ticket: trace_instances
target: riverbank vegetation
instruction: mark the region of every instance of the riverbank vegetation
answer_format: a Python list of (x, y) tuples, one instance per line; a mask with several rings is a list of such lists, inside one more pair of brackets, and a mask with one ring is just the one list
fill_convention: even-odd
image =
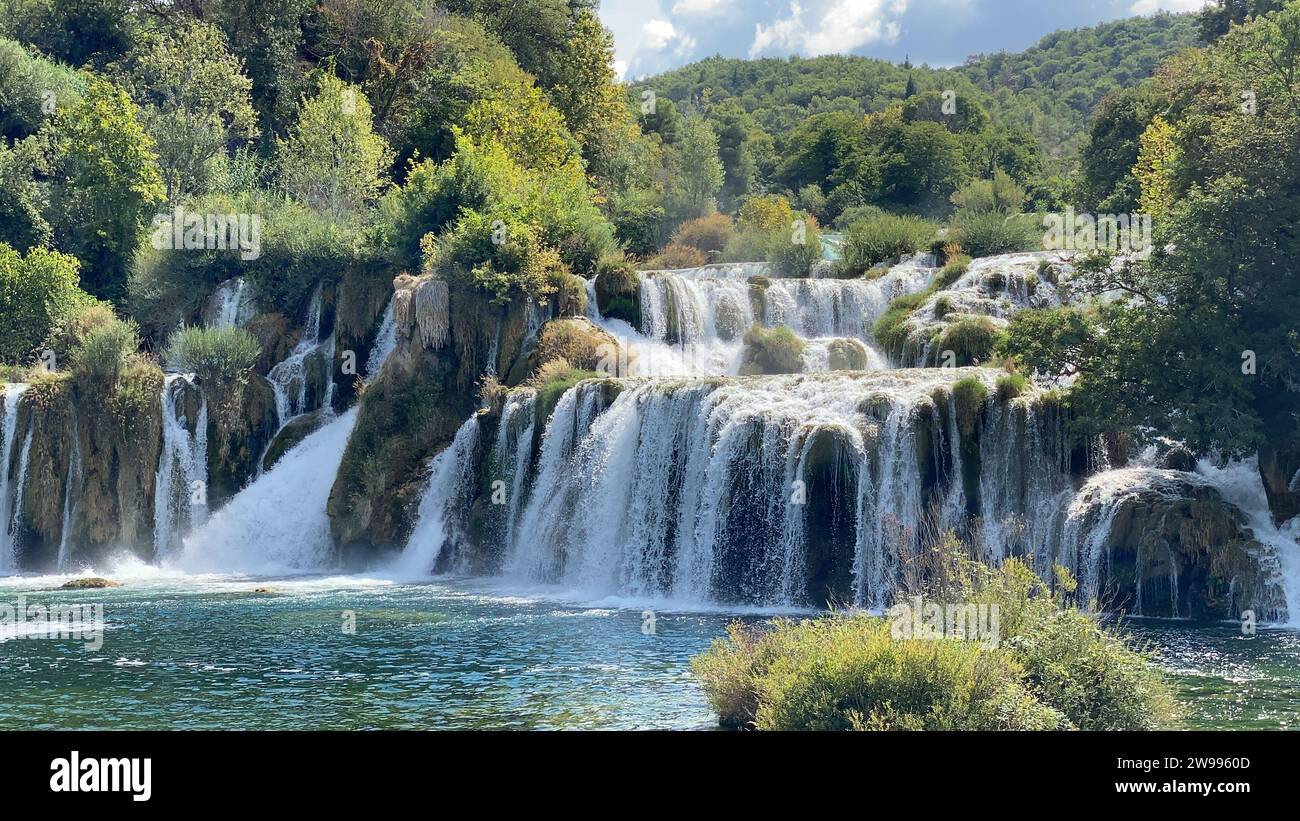
[[(901, 593), (889, 618), (852, 612), (799, 621), (781, 619), (761, 624), (737, 622), (704, 653), (693, 660), (692, 669), (723, 726), (765, 730), (1141, 730), (1176, 726), (1181, 711), (1163, 674), (1119, 629), (1080, 609), (1072, 599), (1075, 583), (1061, 568), (1052, 586), (1019, 560), (1011, 558), (995, 569), (965, 557), (955, 538), (949, 536), (933, 547), (923, 581)], [(915, 637), (919, 631), (899, 631), (900, 620), (921, 618), (911, 603), (922, 600), (945, 611), (951, 605), (977, 612), (980, 607), (995, 608), (994, 635), (956, 636), (941, 629), (935, 637)]]

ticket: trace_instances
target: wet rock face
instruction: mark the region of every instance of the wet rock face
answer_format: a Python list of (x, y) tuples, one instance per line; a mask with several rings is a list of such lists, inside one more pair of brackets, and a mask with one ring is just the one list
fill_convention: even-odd
[(214, 510), (219, 508), (247, 484), (257, 474), (259, 463), (276, 433), (278, 426), (274, 392), (269, 382), (260, 375), (250, 374), (247, 381), (203, 385), (210, 410), (208, 418), (208, 506)]
[[(520, 356), (527, 325), (523, 299), (499, 307), (472, 290), (456, 288), (445, 289), (447, 304), (440, 311), (433, 298), (420, 299), (419, 294), (442, 298), (428, 287), (428, 277), (399, 276), (395, 281), (394, 309), (397, 345), (386, 366), (362, 397), (357, 423), (350, 438), (327, 506), (332, 534), (345, 562), (361, 564), (381, 553), (400, 550), (410, 533), (431, 458), (450, 443), (459, 427), (478, 406), (477, 383), (484, 372), (506, 373)], [(432, 320), (446, 315), (445, 329)]]
[(1259, 451), (1259, 471), (1275, 522), (1280, 524), (1300, 514), (1300, 451), (1286, 451), (1267, 446)]
[(548, 321), (532, 342), (524, 355), (520, 356), (511, 370), (506, 381), (507, 385), (519, 385), (545, 364), (554, 360), (562, 359), (580, 370), (597, 371), (604, 363), (617, 365), (619, 342), (608, 332), (598, 327), (586, 318), (565, 318)]
[(1275, 617), (1281, 602), (1280, 591), (1270, 584), (1260, 562), (1266, 551), (1254, 539), (1240, 512), (1222, 499), (1217, 490), (1189, 479), (1172, 495), (1167, 488), (1137, 495), (1122, 502), (1113, 520), (1102, 566), (1101, 603), (1104, 610), (1147, 616), (1201, 619), (1237, 618), (1243, 610), (1254, 609), (1261, 618)]

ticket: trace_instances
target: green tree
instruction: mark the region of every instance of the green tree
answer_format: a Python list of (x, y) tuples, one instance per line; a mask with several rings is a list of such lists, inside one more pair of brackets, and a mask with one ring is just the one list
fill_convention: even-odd
[(718, 139), (711, 125), (703, 117), (693, 116), (685, 120), (680, 148), (681, 193), (682, 215), (690, 217), (703, 216), (716, 208), (715, 196), (724, 183), (725, 171), (718, 155)]
[(9, 148), (0, 141), (0, 241), (21, 250), (49, 244), (53, 231), (41, 212), (46, 206), (44, 193), (35, 180), (34, 173), (38, 160), (35, 140), (29, 139)]
[(215, 161), (228, 147), (257, 136), (256, 115), (251, 104), (251, 82), (242, 72), (241, 61), (227, 50), (222, 33), (212, 25), (196, 23), (184, 26), (172, 35), (152, 38), (147, 47), (129, 64), (129, 76), (136, 100), (141, 106), (141, 121), (155, 142), (169, 200), (179, 195), (206, 192)]
[(153, 142), (138, 120), (138, 109), (122, 89), (104, 79), (90, 77), (83, 99), (59, 112), (41, 131), (49, 144), (51, 161), (51, 204), (57, 248), (73, 253), (81, 262), (82, 286), (98, 297), (118, 301), (124, 296), (126, 275), (148, 217), (165, 198)]
[(26, 360), (46, 338), (56, 323), (76, 309), (90, 302), (91, 298), (78, 288), (78, 262), (75, 257), (41, 248), (31, 248), (24, 257), (8, 244), (0, 243), (0, 361), (14, 363)]
[(377, 197), (386, 183), (384, 174), (391, 161), (391, 152), (385, 140), (373, 132), (370, 106), (362, 91), (330, 75), (322, 75), (316, 95), (304, 101), (297, 120), (286, 139), (277, 146), (280, 182), (287, 191), (310, 206), (337, 218), (361, 211)]
[(1157, 115), (1140, 137), (1138, 161), (1133, 170), (1140, 189), (1140, 206), (1143, 212), (1150, 215), (1153, 220), (1163, 218), (1173, 206), (1175, 197), (1173, 174), (1177, 158), (1177, 147), (1174, 128), (1162, 118)]

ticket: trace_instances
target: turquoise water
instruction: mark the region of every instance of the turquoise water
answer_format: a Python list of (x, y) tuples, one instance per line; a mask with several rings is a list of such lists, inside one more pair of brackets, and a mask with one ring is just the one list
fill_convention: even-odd
[[(107, 625), (100, 650), (90, 650), (74, 639), (28, 640), (0, 634), (0, 661), (7, 695), (0, 704), (0, 728), (189, 729), (708, 728), (714, 719), (686, 664), (722, 631), (736, 613), (655, 611), (654, 635), (643, 633), (643, 604), (623, 602), (566, 603), (520, 595), (474, 580), (405, 584), (363, 577), (252, 578), (172, 575), (150, 570), (114, 589), (82, 591), (52, 591), (65, 578), (0, 578), (0, 600), (13, 605), (21, 593), (29, 604), (101, 603)], [(1190, 727), (1293, 727), (1300, 716), (1300, 633), (1267, 629), (1248, 639), (1232, 626), (1132, 622), (1129, 630), (1153, 642), (1191, 706)], [(345, 610), (355, 613), (355, 633), (344, 632)]]

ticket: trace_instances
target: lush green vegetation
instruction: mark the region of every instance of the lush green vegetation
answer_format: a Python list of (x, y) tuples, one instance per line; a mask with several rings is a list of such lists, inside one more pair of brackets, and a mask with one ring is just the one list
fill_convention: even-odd
[(73, 257), (36, 246), (23, 255), (6, 244), (0, 243), (0, 360), (19, 361), (31, 357), (57, 324), (93, 300), (78, 288), (78, 261)]
[(933, 548), (927, 581), (899, 598), (900, 605), (911, 606), (913, 593), (929, 604), (996, 607), (998, 629), (976, 641), (946, 635), (930, 638), (899, 631), (890, 619), (860, 614), (835, 615), (802, 621), (779, 620), (766, 625), (733, 624), (727, 634), (691, 664), (723, 726), (771, 730), (867, 730), (1150, 729), (1177, 724), (1180, 712), (1168, 682), (1140, 649), (1070, 601), (1074, 581), (1059, 569), (1054, 590), (1018, 559), (1010, 559), (996, 570), (965, 558), (951, 535)]
[[(1095, 305), (1022, 314), (1013, 319), (1005, 350), (1039, 374), (1077, 376), (1067, 398), (1081, 436), (1101, 430), (1146, 431), (1182, 440), (1196, 452), (1251, 453), (1263, 448), (1293, 450), (1300, 446), (1300, 349), (1295, 319), (1300, 308), (1300, 279), (1291, 273), (1300, 248), (1294, 230), (1300, 201), (1295, 198), (1300, 115), (1288, 102), (1300, 89), (1300, 3), (1289, 2), (1281, 9), (1231, 29), (1208, 47), (1172, 58), (1148, 86), (1102, 110), (1085, 146), (1082, 173), (1093, 201), (1151, 208), (1155, 228), (1154, 251), (1147, 259), (1129, 259), (1116, 266), (1100, 254), (1082, 263), (1073, 289), (1082, 294), (1117, 293), (1123, 298)], [(1126, 173), (1103, 173), (1105, 164), (1118, 157), (1133, 162)]]
[(217, 327), (207, 328), (191, 327), (176, 331), (169, 341), (164, 360), (169, 367), (182, 372), (192, 372), (206, 382), (243, 380), (260, 356), (261, 346), (249, 332), (241, 328)]

